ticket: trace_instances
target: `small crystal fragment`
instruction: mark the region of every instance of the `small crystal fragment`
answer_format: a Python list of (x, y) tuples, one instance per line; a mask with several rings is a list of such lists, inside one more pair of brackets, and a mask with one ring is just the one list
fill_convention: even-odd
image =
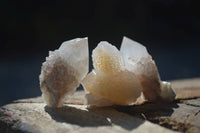
[(85, 77), (88, 72), (88, 42), (87, 38), (79, 38), (77, 39), (72, 40), (64, 42), (63, 42), (59, 49), (52, 52), (50, 50), (49, 55), (46, 59), (46, 60), (42, 65), (41, 73), (39, 77), (40, 81), (40, 85), (43, 97), (48, 106), (53, 107), (60, 107), (62, 106), (64, 101), (67, 96), (73, 93), (80, 84), (81, 80)]
[(164, 101), (168, 102), (172, 102), (174, 99), (176, 95), (171, 86), (171, 83), (170, 82), (162, 81), (161, 84), (161, 97)]

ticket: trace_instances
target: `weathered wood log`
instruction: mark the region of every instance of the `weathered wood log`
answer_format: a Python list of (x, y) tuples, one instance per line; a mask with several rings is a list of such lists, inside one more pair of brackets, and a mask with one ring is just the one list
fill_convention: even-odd
[(173, 87), (176, 94), (176, 99), (180, 99), (195, 98), (200, 96), (200, 78), (195, 78), (193, 79), (177, 80), (171, 82), (172, 84), (172, 89)]
[(192, 79), (188, 80), (184, 80), (172, 81), (174, 89), (177, 94), (176, 100), (172, 104), (156, 103), (146, 103), (142, 105), (134, 106), (118, 106), (99, 108), (89, 108), (83, 104), (84, 91), (78, 91), (66, 102), (64, 107), (56, 109), (53, 109), (46, 106), (41, 97), (27, 99), (17, 100), (10, 104), (4, 106), (0, 108), (0, 132), (40, 132), (44, 133), (48, 132), (55, 132), (59, 133), (70, 132), (112, 132), (159, 132), (174, 132), (178, 131), (185, 132), (200, 132), (200, 79)]

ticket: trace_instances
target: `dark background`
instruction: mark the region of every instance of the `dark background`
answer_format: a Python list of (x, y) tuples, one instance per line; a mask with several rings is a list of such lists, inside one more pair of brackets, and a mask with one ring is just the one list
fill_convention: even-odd
[(62, 42), (71, 39), (88, 36), (89, 40), (90, 54), (92, 49), (97, 45), (99, 41), (104, 40), (108, 41), (119, 48), (123, 35), (141, 43), (147, 47), (149, 52), (153, 57), (158, 67), (162, 79), (167, 80), (200, 77), (200, 44), (200, 10), (198, 2), (187, 0), (114, 0), (93, 0), (47, 1), (9, 0), (0, 2), (0, 90), (0, 106), (8, 103), (15, 99), (39, 96), (41, 92), (39, 88), (39, 77), (41, 65), (47, 55), (49, 50), (53, 50), (59, 47)]

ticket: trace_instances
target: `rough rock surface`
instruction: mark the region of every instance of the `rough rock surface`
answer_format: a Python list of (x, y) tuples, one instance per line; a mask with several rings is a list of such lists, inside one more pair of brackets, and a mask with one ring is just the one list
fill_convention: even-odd
[[(91, 132), (118, 132), (122, 133), (137, 132), (160, 132), (164, 133), (180, 131), (181, 132), (200, 132), (200, 94), (200, 79), (192, 79), (186, 80), (172, 81), (172, 85), (177, 95), (176, 99), (173, 103), (169, 104), (158, 103), (154, 104), (150, 103), (146, 103), (142, 105), (134, 106), (116, 106), (100, 108), (89, 108), (83, 104), (84, 91), (77, 92), (72, 96), (65, 102), (64, 107), (55, 109), (50, 108), (46, 106), (41, 97), (27, 99), (17, 100), (10, 104), (0, 107), (0, 132), (20, 132), (18, 133), (25, 132), (44, 133), (55, 132), (59, 133), (72, 132), (78, 133), (86, 132), (90, 133)], [(185, 96), (185, 88), (187, 88), (187, 91), (190, 95)]]

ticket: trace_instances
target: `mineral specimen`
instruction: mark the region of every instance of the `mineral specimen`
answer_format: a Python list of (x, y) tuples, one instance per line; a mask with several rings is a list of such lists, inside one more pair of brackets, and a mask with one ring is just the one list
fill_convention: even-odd
[(146, 101), (154, 102), (158, 100), (159, 101), (165, 101), (169, 102), (173, 100), (175, 96), (175, 94), (172, 89), (170, 83), (168, 82), (161, 81), (156, 65), (152, 58), (149, 54), (144, 46), (134, 41), (124, 37), (122, 43), (120, 52), (116, 47), (105, 41), (100, 42), (97, 47), (93, 51), (92, 56), (94, 69), (87, 76), (88, 70), (88, 43), (87, 38), (80, 38), (64, 42), (59, 49), (49, 53), (49, 57), (46, 58), (46, 62), (43, 63), (40, 77), (40, 85), (43, 96), (48, 106), (53, 107), (61, 107), (65, 99), (77, 89), (81, 82), (86, 92), (85, 99), (85, 103), (91, 105), (101, 106), (120, 105), (127, 105), (140, 104)]
[(93, 51), (93, 56), (92, 54), (94, 69), (91, 73), (90, 72), (87, 76), (82, 82), (85, 89), (91, 93), (100, 97), (108, 100), (115, 104), (120, 105), (128, 105), (135, 101), (140, 96), (142, 88), (136, 75), (133, 73), (125, 69), (125, 67), (122, 55), (117, 49), (117, 48), (113, 46), (107, 42), (100, 42), (97, 47)]
[(93, 51), (92, 56), (94, 69), (83, 79), (82, 83), (86, 91), (86, 95), (85, 100), (86, 104), (99, 106), (120, 105), (130, 105), (147, 101), (155, 102), (156, 100), (171, 101), (175, 98), (175, 94), (171, 88), (170, 83), (164, 82), (161, 81), (157, 68), (154, 62), (144, 46), (136, 42), (124, 37), (122, 43), (120, 51), (115, 47), (107, 42), (103, 41), (99, 43), (97, 47)]
[(45, 61), (42, 65), (41, 73), (39, 77), (40, 81), (40, 86), (44, 99), (48, 106), (53, 107), (60, 107), (62, 106), (64, 101), (67, 97), (68, 96), (73, 93), (80, 84), (81, 80), (85, 77), (88, 72), (88, 42), (87, 38), (78, 38), (76, 39), (64, 42), (62, 44), (58, 49), (52, 52), (50, 50), (49, 55), (50, 56), (46, 58), (46, 63)]
[(156, 65), (150, 54), (149, 54), (144, 46), (124, 36), (120, 50), (121, 54), (122, 53), (125, 64), (126, 69), (136, 74), (139, 79), (143, 89), (142, 90), (144, 96), (146, 100), (153, 102), (154, 102), (159, 99), (161, 100), (168, 101), (170, 101), (169, 102), (173, 100), (175, 96), (175, 94), (171, 87), (171, 85), (169, 82), (161, 81), (160, 78), (159, 73), (157, 69)]

